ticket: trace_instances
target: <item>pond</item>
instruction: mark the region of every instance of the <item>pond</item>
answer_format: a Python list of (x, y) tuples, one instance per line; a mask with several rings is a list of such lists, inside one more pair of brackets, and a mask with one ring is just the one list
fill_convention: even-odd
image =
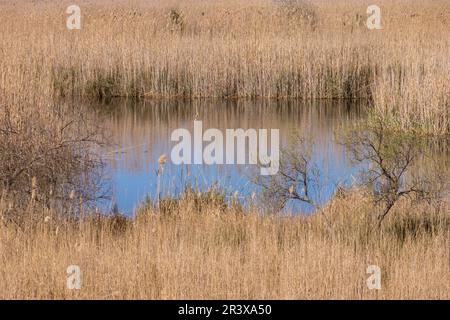
[[(211, 100), (205, 101), (134, 101), (118, 99), (101, 106), (108, 132), (114, 145), (102, 150), (111, 187), (112, 200), (108, 202), (108, 210), (115, 209), (129, 216), (148, 198), (156, 199), (157, 189), (158, 161), (163, 154), (167, 157), (160, 177), (160, 197), (177, 196), (187, 185), (197, 190), (207, 190), (211, 188), (224, 192), (227, 197), (245, 200), (251, 197), (257, 201), (261, 196), (260, 187), (254, 183), (255, 172), (259, 172), (258, 165), (249, 164), (249, 154), (244, 164), (175, 164), (171, 156), (172, 151), (177, 142), (170, 139), (175, 129), (186, 129), (190, 132), (194, 132), (194, 121), (201, 121), (204, 132), (210, 128), (217, 129), (225, 134), (227, 129), (256, 129), (279, 130), (280, 155), (295, 135), (301, 135), (313, 143), (312, 158), (320, 170), (320, 190), (315, 190), (314, 199), (319, 204), (325, 203), (332, 195), (338, 184), (352, 184), (357, 169), (349, 160), (344, 147), (336, 141), (336, 135), (350, 124), (365, 117), (364, 103), (333, 101), (316, 101), (312, 102), (290, 101), (222, 101)], [(304, 204), (288, 204), (285, 210), (309, 213), (312, 208)], [(245, 146), (248, 154), (249, 146), (248, 142)], [(203, 148), (209, 143), (203, 142)]]

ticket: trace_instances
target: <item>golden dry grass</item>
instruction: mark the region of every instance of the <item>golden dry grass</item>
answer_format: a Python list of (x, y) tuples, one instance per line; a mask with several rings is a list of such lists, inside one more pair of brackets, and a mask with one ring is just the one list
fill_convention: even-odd
[(1, 3), (0, 93), (21, 97), (32, 96), (32, 101), (57, 96), (78, 96), (99, 97), (122, 96), (159, 97), (211, 97), (232, 98), (251, 97), (312, 99), (325, 98), (364, 98), (372, 100), (375, 110), (387, 117), (395, 117), (403, 128), (439, 135), (449, 133), (449, 75), (450, 7), (447, 1), (379, 1), (378, 5), (382, 8), (382, 30), (369, 31), (365, 25), (367, 4), (363, 1), (343, 2), (317, 1), (312, 5), (282, 6), (271, 1), (217, 1), (147, 2), (137, 1), (130, 5), (120, 1), (79, 1), (82, 12), (82, 29), (70, 31), (65, 27), (67, 3), (55, 5), (50, 2), (36, 3), (23, 0), (14, 5)]
[[(364, 27), (366, 4), (361, 1), (343, 2), (318, 1), (313, 21), (301, 11), (279, 8), (272, 3), (260, 1), (207, 2), (198, 0), (180, 2), (134, 2), (133, 7), (123, 1), (82, 1), (82, 31), (68, 31), (65, 27), (66, 3), (24, 1), (0, 2), (0, 108), (9, 111), (0, 115), (1, 124), (12, 129), (1, 135), (0, 146), (28, 164), (29, 158), (61, 142), (61, 130), (72, 118), (54, 106), (58, 98), (128, 96), (155, 98), (183, 97), (332, 99), (336, 98), (369, 99), (377, 113), (396, 120), (403, 129), (448, 136), (449, 130), (450, 11), (448, 1), (378, 1), (383, 10), (383, 30), (371, 32)], [(375, 210), (368, 195), (356, 192), (341, 198), (332, 199), (324, 210), (333, 223), (333, 235), (329, 235), (320, 216), (302, 217), (259, 216), (255, 213), (219, 207), (207, 203), (199, 209), (193, 199), (186, 199), (180, 208), (163, 215), (144, 208), (136, 219), (128, 222), (118, 218), (88, 217), (79, 222), (67, 221), (62, 212), (34, 207), (23, 210), (23, 205), (0, 200), (0, 298), (162, 298), (276, 298), (350, 298), (361, 299), (450, 298), (449, 233), (449, 209), (405, 202), (398, 204), (379, 233), (371, 226)], [(66, 267), (79, 264), (82, 272), (82, 290), (72, 292), (66, 288)], [(371, 264), (380, 265), (382, 272), (382, 290), (367, 290), (365, 269)], [(17, 226), (5, 218), (4, 213), (18, 205), (23, 222)], [(55, 156), (40, 166), (51, 173), (64, 161)], [(14, 171), (17, 160), (9, 156), (8, 168)], [(31, 168), (23, 178), (24, 184), (36, 173)], [(82, 134), (74, 129), (69, 138)], [(174, 20), (173, 10), (183, 18)]]
[[(204, 198), (201, 203), (193, 197), (186, 197), (178, 207), (158, 213), (151, 209), (143, 209), (134, 220), (126, 221), (122, 218), (91, 217), (78, 222), (66, 222), (50, 211), (34, 209), (33, 213), (40, 221), (32, 227), (26, 223), (20, 228), (7, 223), (0, 226), (0, 298), (51, 299), (313, 299), (450, 299), (449, 230), (450, 223), (448, 207), (434, 208), (425, 204), (413, 205), (406, 201), (398, 205), (379, 233), (371, 223), (374, 209), (366, 194), (356, 191), (334, 199), (324, 210), (333, 223), (333, 236), (328, 233), (321, 216), (301, 217), (261, 216), (251, 210), (244, 215), (238, 208), (225, 209), (218, 202)], [(368, 290), (366, 268), (370, 265), (378, 265), (382, 272), (382, 290)], [(81, 290), (69, 290), (66, 286), (67, 277), (66, 268), (70, 265), (79, 265), (81, 270)]]

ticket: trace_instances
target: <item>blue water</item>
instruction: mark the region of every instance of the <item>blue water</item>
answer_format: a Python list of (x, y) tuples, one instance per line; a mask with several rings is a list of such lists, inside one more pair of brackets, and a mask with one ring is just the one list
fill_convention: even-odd
[[(318, 188), (312, 191), (313, 199), (321, 206), (330, 199), (338, 184), (351, 185), (359, 169), (350, 162), (344, 148), (336, 141), (337, 134), (350, 123), (364, 116), (361, 105), (350, 105), (339, 102), (317, 102), (313, 103), (289, 102), (247, 102), (243, 103), (219, 102), (145, 102), (115, 101), (107, 108), (106, 116), (114, 145), (103, 151), (112, 192), (111, 199), (107, 205), (111, 208), (116, 206), (121, 213), (132, 215), (137, 207), (147, 198), (156, 199), (158, 160), (161, 155), (166, 155), (167, 159), (160, 178), (160, 188), (161, 196), (177, 196), (187, 184), (199, 190), (207, 190), (214, 187), (222, 191), (230, 198), (234, 197), (245, 203), (254, 195), (255, 201), (261, 203), (271, 199), (263, 199), (260, 186), (253, 183), (255, 173), (259, 173), (259, 166), (252, 165), (174, 165), (170, 158), (171, 149), (177, 143), (169, 141), (173, 129), (186, 128), (192, 132), (194, 118), (203, 121), (203, 132), (209, 128), (217, 128), (225, 132), (225, 129), (250, 128), (280, 129), (281, 146), (288, 146), (293, 133), (298, 133), (315, 143), (312, 152), (312, 161), (319, 169)], [(309, 204), (290, 201), (284, 210), (295, 213), (308, 213), (313, 210)]]

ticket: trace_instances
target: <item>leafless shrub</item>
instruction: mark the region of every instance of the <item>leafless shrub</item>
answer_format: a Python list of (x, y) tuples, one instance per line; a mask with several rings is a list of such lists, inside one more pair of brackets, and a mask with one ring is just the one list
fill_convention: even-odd
[[(94, 152), (93, 146), (102, 142), (99, 129), (81, 110), (65, 106), (49, 105), (32, 108), (25, 104), (5, 103), (0, 106), (0, 191), (4, 198), (14, 198), (16, 206), (24, 206), (31, 199), (49, 207), (50, 199), (57, 200), (61, 203), (70, 203), (70, 200), (89, 202), (97, 197), (98, 178), (96, 170), (101, 166), (101, 161)], [(14, 209), (8, 211), (13, 214)]]
[(305, 138), (300, 136), (296, 135), (292, 144), (282, 150), (280, 159), (278, 175), (270, 176), (258, 176), (256, 183), (262, 187), (263, 196), (268, 202), (265, 206), (277, 212), (285, 207), (289, 201), (294, 201), (309, 205), (317, 212), (323, 215), (329, 228), (331, 229), (331, 224), (321, 208), (319, 203), (322, 184), (321, 179), (321, 174), (318, 163), (312, 159), (312, 155), (313, 143)]
[(445, 170), (434, 165), (426, 172), (417, 173), (415, 165), (423, 155), (422, 151), (425, 146), (426, 141), (420, 137), (400, 130), (398, 125), (380, 117), (373, 117), (366, 124), (354, 126), (345, 137), (345, 144), (350, 153), (352, 160), (365, 166), (362, 173), (362, 183), (371, 188), (374, 199), (380, 210), (377, 216), (379, 227), (395, 205), (401, 198), (408, 197), (416, 201), (425, 200), (429, 202), (440, 199), (447, 189)]

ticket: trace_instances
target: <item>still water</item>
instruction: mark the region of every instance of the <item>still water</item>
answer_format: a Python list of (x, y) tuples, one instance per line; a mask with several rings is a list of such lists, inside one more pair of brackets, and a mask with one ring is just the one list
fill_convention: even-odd
[[(209, 128), (219, 129), (225, 134), (226, 129), (275, 129), (279, 129), (280, 137), (280, 152), (282, 157), (283, 148), (288, 147), (295, 135), (301, 135), (314, 143), (312, 158), (320, 169), (320, 190), (316, 190), (313, 196), (318, 203), (324, 203), (331, 197), (339, 182), (347, 185), (352, 183), (357, 169), (349, 160), (344, 148), (337, 142), (336, 135), (351, 123), (365, 116), (363, 104), (334, 101), (301, 102), (297, 101), (259, 101), (245, 102), (195, 101), (191, 102), (177, 101), (112, 101), (106, 107), (102, 105), (102, 112), (113, 145), (102, 151), (105, 160), (112, 193), (112, 200), (108, 205), (117, 207), (120, 212), (129, 215), (148, 197), (155, 200), (157, 191), (157, 180), (158, 160), (162, 154), (167, 157), (160, 179), (160, 188), (161, 196), (177, 196), (188, 184), (201, 191), (213, 187), (224, 191), (227, 196), (246, 200), (252, 195), (257, 200), (261, 196), (260, 187), (253, 183), (255, 175), (260, 169), (255, 165), (205, 165), (175, 165), (171, 160), (171, 150), (178, 143), (170, 141), (173, 130), (183, 128), (193, 132), (194, 120), (203, 121), (203, 132)], [(289, 204), (286, 210), (309, 212), (308, 205), (297, 205)]]

